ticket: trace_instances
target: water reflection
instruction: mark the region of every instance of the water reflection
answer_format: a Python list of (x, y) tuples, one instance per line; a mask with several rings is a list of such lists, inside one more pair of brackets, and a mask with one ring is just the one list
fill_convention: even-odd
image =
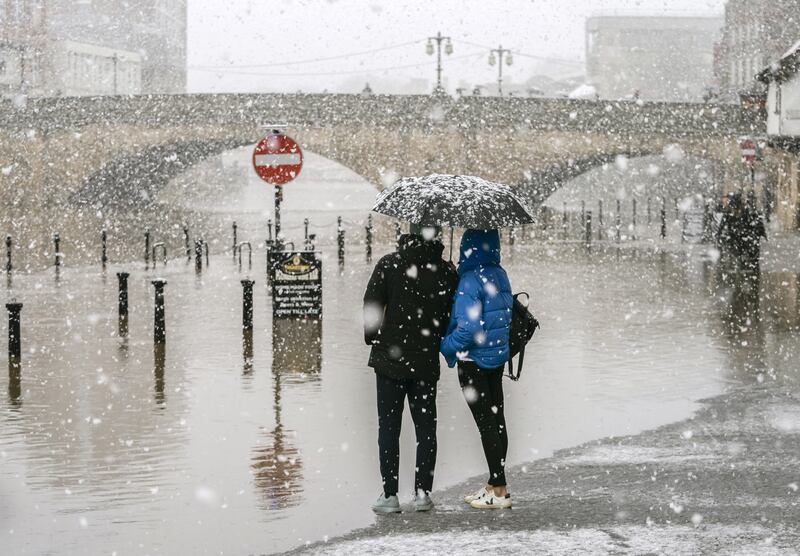
[[(282, 420), (281, 398), (283, 385), (287, 377), (304, 379), (318, 378), (321, 367), (321, 321), (279, 319), (273, 322), (273, 359), (274, 429), (265, 433), (263, 443), (254, 449), (251, 464), (256, 488), (261, 495), (262, 508), (268, 510), (282, 509), (298, 505), (302, 501), (303, 481), (303, 465), (299, 450), (291, 443), (296, 433), (285, 429)], [(246, 330), (244, 339), (245, 359), (245, 375), (248, 371), (248, 334)], [(252, 358), (252, 331), (249, 335), (250, 358)]]
[(156, 343), (154, 346), (154, 366), (155, 388), (155, 401), (162, 410), (166, 405), (165, 391), (165, 365), (166, 345), (163, 343)]
[(8, 366), (9, 381), (8, 388), (8, 394), (11, 407), (21, 407), (22, 403), (21, 396), (21, 363), (19, 359), (14, 357), (9, 357)]

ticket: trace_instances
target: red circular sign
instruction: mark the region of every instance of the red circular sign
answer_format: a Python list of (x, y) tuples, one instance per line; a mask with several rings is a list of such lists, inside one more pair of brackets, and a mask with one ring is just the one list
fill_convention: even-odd
[(754, 162), (756, 158), (757, 154), (757, 147), (754, 141), (746, 139), (742, 141), (741, 140), (740, 145), (742, 162), (750, 164)]
[(260, 141), (256, 146), (253, 153), (253, 165), (257, 174), (262, 180), (275, 185), (283, 185), (295, 179), (302, 169), (303, 156), (302, 151), (297, 143), (290, 137), (281, 133), (272, 133)]

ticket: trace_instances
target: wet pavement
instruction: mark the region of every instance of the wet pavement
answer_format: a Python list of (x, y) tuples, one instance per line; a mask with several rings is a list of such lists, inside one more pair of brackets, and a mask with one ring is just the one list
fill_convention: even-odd
[[(17, 274), (2, 295), (3, 304), (13, 297), (23, 302), (23, 359), (20, 384), (8, 383), (8, 394), (0, 402), (0, 545), (15, 554), (139, 553), (265, 553), (283, 551), (375, 522), (368, 506), (379, 490), (374, 385), (361, 332), (361, 298), (370, 270), (359, 241), (373, 191), (366, 182), (319, 158), (287, 194), (286, 233), (300, 241), (305, 217), (309, 217), (324, 261), (322, 326), (272, 322), (263, 271), (266, 219), (271, 201), (252, 182), (231, 192), (226, 203), (189, 203), (185, 209), (214, 214), (215, 238), (210, 266), (198, 275), (189, 261), (175, 256), (166, 267), (145, 270), (142, 262), (108, 267), (64, 265), (57, 278), (53, 269)], [(767, 384), (775, 374), (794, 376), (790, 364), (772, 361), (770, 353), (796, 354), (797, 298), (797, 269), (768, 271), (755, 288), (731, 281), (701, 250), (672, 252), (532, 241), (519, 240), (507, 250), (506, 264), (515, 290), (531, 291), (532, 306), (543, 327), (536, 337), (520, 384), (506, 383), (510, 454), (523, 509), (535, 496), (539, 474), (555, 451), (600, 438), (624, 437), (688, 417), (700, 407), (696, 401), (748, 384)], [(454, 376), (444, 370), (439, 393), (439, 459), (435, 487), (444, 490), (484, 471), (478, 437)], [(152, 339), (153, 295), (151, 279), (166, 278), (167, 345), (164, 351), (154, 350)], [(130, 270), (130, 331), (128, 339), (118, 337), (116, 270)], [(251, 342), (241, 333), (241, 277), (256, 279), (255, 328)], [(239, 224), (239, 239), (254, 242), (253, 269), (232, 260), (228, 225), (235, 218)], [(401, 490), (411, 490), (413, 440), (407, 420), (401, 450)], [(347, 263), (341, 272), (336, 262), (333, 241), (337, 215), (342, 215), (348, 230)], [(391, 249), (392, 226), (383, 222), (375, 257)], [(441, 491), (442, 513), (456, 512), (453, 490)], [(765, 324), (757, 328), (746, 323), (755, 309)], [(428, 521), (431, 531), (458, 524)], [(426, 530), (418, 515), (412, 525)]]

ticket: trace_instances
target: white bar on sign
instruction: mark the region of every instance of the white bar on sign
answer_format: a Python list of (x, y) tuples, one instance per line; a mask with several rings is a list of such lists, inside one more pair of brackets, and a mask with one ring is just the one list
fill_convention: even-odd
[(292, 165), (297, 165), (301, 163), (301, 156), (297, 153), (286, 153), (284, 154), (264, 154), (256, 155), (255, 160), (256, 166), (269, 166)]

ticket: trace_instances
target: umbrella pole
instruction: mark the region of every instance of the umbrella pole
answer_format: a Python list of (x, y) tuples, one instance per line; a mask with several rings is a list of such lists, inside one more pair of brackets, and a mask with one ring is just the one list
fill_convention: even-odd
[(454, 229), (451, 225), (450, 236), (450, 253), (449, 260), (452, 262), (453, 247)]

